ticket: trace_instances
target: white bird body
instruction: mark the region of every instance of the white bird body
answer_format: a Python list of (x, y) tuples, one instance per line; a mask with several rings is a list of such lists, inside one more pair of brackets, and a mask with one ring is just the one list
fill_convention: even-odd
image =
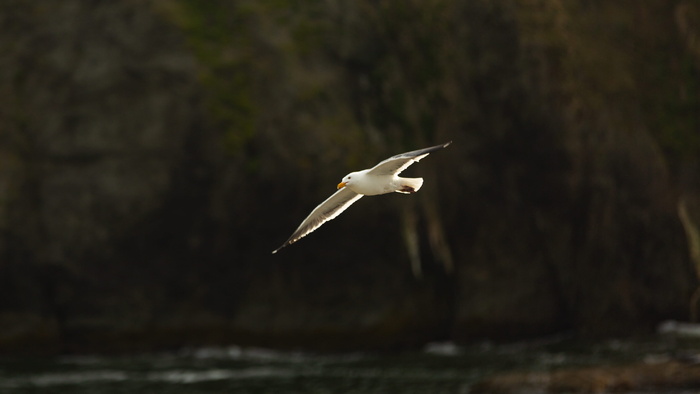
[(402, 178), (397, 176), (412, 164), (427, 156), (434, 151), (447, 147), (451, 142), (430, 147), (393, 156), (381, 162), (372, 168), (350, 173), (344, 177), (337, 187), (337, 191), (313, 210), (295, 231), (290, 238), (277, 249), (272, 252), (274, 254), (284, 247), (292, 244), (313, 231), (326, 222), (336, 217), (356, 201), (365, 195), (380, 195), (395, 192), (408, 194), (417, 192), (423, 184), (423, 178)]
[(341, 183), (346, 187), (358, 194), (369, 196), (385, 194), (394, 192), (405, 193), (413, 193), (418, 191), (423, 183), (423, 178), (403, 178), (399, 177), (395, 174), (383, 175), (375, 175), (371, 173), (372, 168), (348, 174)]

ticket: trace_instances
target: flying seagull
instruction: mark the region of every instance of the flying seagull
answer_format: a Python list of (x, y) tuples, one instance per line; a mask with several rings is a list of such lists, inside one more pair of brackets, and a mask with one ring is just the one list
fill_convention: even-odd
[(328, 221), (333, 219), (339, 215), (351, 205), (365, 195), (377, 195), (395, 192), (408, 194), (417, 192), (423, 184), (423, 178), (402, 178), (397, 176), (412, 164), (427, 156), (432, 152), (445, 148), (452, 142), (446, 143), (393, 156), (381, 162), (372, 168), (354, 172), (345, 176), (337, 186), (338, 191), (315, 208), (287, 240), (278, 248), (271, 253), (275, 254), (284, 247), (292, 244), (315, 230)]

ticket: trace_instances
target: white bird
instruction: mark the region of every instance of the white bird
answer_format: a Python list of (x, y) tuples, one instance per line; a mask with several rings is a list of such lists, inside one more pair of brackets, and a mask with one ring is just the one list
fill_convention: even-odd
[(284, 247), (292, 244), (315, 230), (328, 221), (333, 219), (339, 215), (351, 205), (365, 195), (377, 195), (395, 192), (408, 194), (417, 192), (423, 184), (423, 178), (402, 178), (397, 175), (414, 163), (429, 155), (430, 153), (447, 147), (452, 141), (446, 143), (393, 156), (381, 162), (372, 168), (348, 173), (337, 186), (338, 191), (315, 208), (287, 240), (278, 248), (271, 253), (275, 254)]

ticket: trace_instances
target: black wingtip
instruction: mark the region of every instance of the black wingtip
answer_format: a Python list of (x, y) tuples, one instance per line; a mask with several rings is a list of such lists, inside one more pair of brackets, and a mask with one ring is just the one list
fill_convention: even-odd
[(297, 240), (292, 240), (290, 239), (285, 242), (279, 247), (273, 251), (272, 250), (272, 254), (276, 254), (279, 251), (287, 246), (288, 246), (294, 243)]

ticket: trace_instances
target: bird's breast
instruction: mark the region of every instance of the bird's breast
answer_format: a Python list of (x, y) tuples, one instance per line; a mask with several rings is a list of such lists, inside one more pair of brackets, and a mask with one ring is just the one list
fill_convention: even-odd
[(396, 188), (394, 176), (380, 176), (366, 175), (360, 179), (357, 179), (352, 185), (348, 185), (351, 190), (359, 194), (368, 195), (368, 196), (385, 194), (394, 192)]

